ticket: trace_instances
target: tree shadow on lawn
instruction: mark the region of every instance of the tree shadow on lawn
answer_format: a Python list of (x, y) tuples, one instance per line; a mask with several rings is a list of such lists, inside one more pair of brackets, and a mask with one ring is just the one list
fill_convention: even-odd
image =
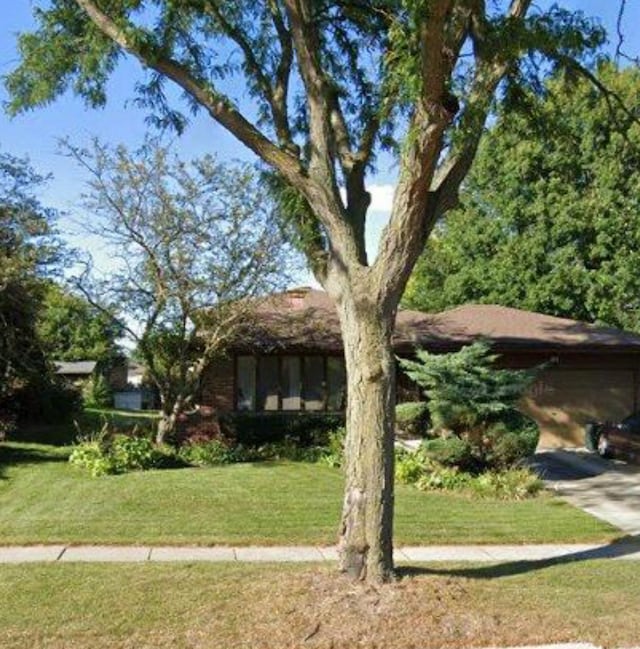
[(55, 452), (35, 447), (23, 446), (12, 446), (9, 444), (2, 444), (0, 447), (0, 479), (6, 479), (2, 472), (7, 466), (21, 464), (33, 464), (53, 462), (68, 462), (68, 453), (63, 451)]
[(537, 571), (556, 566), (597, 559), (613, 559), (623, 557), (640, 552), (640, 535), (625, 535), (608, 544), (555, 557), (536, 560), (511, 561), (467, 568), (430, 568), (422, 566), (401, 566), (396, 569), (399, 577), (418, 575), (440, 575), (464, 577), (472, 579), (498, 579)]
[(12, 434), (9, 438), (10, 441), (32, 444), (44, 444), (54, 446), (66, 446), (72, 444), (77, 438), (79, 433), (73, 421), (73, 420), (56, 424), (26, 424), (21, 426), (17, 432)]

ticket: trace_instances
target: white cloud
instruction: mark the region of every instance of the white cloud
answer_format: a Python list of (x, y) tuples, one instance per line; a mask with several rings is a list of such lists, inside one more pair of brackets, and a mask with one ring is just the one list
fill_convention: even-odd
[[(391, 212), (395, 186), (391, 184), (369, 184), (367, 189), (371, 195), (371, 203), (368, 210), (369, 216), (367, 220), (366, 235), (366, 249), (371, 260), (376, 256), (381, 234), (384, 227), (387, 223)], [(343, 187), (339, 190), (344, 201), (346, 198), (346, 193)]]
[(371, 195), (371, 200), (370, 211), (375, 212), (381, 212), (390, 213), (392, 208), (393, 195), (395, 187), (390, 184), (374, 184), (367, 187)]
[[(395, 186), (391, 184), (372, 184), (367, 186), (367, 189), (371, 195), (371, 203), (369, 209), (370, 212), (383, 213), (390, 214), (392, 207), (393, 195)], [(346, 191), (342, 186), (339, 191), (344, 202), (346, 200)]]

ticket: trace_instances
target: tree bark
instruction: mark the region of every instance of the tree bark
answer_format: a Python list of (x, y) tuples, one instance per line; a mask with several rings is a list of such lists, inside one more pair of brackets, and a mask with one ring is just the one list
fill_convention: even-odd
[(366, 300), (366, 292), (355, 290), (345, 298), (337, 300), (341, 323), (348, 380), (347, 433), (345, 448), (345, 491), (339, 538), (340, 569), (357, 579), (373, 582), (385, 582), (393, 577), (392, 536), (393, 532), (394, 424), (395, 386), (395, 361), (391, 344), (395, 313)]
[(165, 443), (168, 437), (175, 431), (178, 418), (182, 412), (183, 406), (183, 399), (177, 398), (172, 404), (166, 397), (160, 396), (161, 404), (161, 416), (158, 423), (155, 440), (156, 444), (160, 445)]

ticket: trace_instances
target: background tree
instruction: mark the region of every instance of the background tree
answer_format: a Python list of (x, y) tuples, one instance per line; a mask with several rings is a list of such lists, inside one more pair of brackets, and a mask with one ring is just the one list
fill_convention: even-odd
[(42, 348), (49, 360), (70, 361), (92, 360), (97, 362), (104, 371), (123, 356), (116, 340), (121, 334), (120, 327), (111, 315), (92, 305), (85, 299), (66, 290), (52, 281), (46, 287), (37, 324), (37, 334)]
[(29, 386), (41, 385), (50, 376), (46, 360), (35, 329), (45, 285), (45, 277), (54, 271), (60, 261), (60, 248), (56, 242), (54, 229), (55, 213), (41, 204), (35, 195), (46, 179), (35, 172), (26, 160), (0, 153), (0, 415), (16, 408), (15, 395)]
[[(503, 109), (482, 144), (462, 194), (462, 206), (441, 223), (417, 265), (403, 300), (405, 306), (434, 312), (468, 302), (494, 303), (640, 331), (640, 124), (613, 100), (606, 100), (588, 80), (559, 74), (549, 81), (542, 96), (527, 95), (528, 115)], [(640, 73), (636, 67), (620, 71), (610, 64), (599, 68), (599, 78), (637, 112), (640, 105)]]
[[(316, 277), (336, 303), (341, 323), (348, 380), (345, 499), (340, 527), (340, 568), (357, 577), (380, 581), (392, 574), (394, 356), (391, 340), (397, 306), (412, 269), (435, 222), (456, 203), (458, 187), (469, 169), (495, 98), (518, 98), (514, 88), (558, 65), (584, 70), (576, 60), (603, 43), (603, 31), (579, 13), (553, 7), (529, 13), (531, 0), (488, 3), (476, 0), (384, 0), (377, 2), (274, 0), (221, 2), (216, 0), (153, 1), (151, 11), (140, 11), (141, 2), (127, 0), (52, 0), (36, 13), (37, 29), (19, 39), (22, 63), (7, 79), (13, 112), (49, 102), (70, 87), (95, 107), (106, 101), (106, 81), (124, 51), (139, 60), (147, 71), (145, 82), (138, 84), (139, 100), (159, 123), (184, 127), (185, 117), (168, 99), (164, 86), (168, 80), (184, 91), (190, 109), (203, 109), (275, 171), (290, 223)], [(365, 250), (365, 224), (370, 199), (365, 180), (381, 149), (398, 144), (399, 174), (390, 219), (381, 237), (377, 258), (370, 264)], [(226, 89), (246, 87), (254, 105), (243, 113)], [(496, 94), (503, 80), (511, 90)]]
[(156, 442), (161, 443), (173, 432), (178, 417), (194, 403), (202, 371), (215, 356), (224, 354), (226, 344), (235, 338), (250, 317), (259, 296), (285, 286), (295, 268), (291, 251), (283, 242), (272, 208), (251, 168), (246, 165), (221, 165), (211, 156), (185, 163), (170, 155), (167, 148), (150, 141), (133, 154), (124, 147), (112, 149), (96, 142), (91, 150), (83, 150), (66, 144), (66, 151), (90, 172), (89, 189), (84, 199), (86, 209), (94, 216), (92, 230), (107, 242), (117, 264), (115, 270), (102, 274), (86, 273), (77, 284), (87, 298), (108, 317), (112, 314), (119, 328), (136, 344), (138, 353), (160, 397), (161, 413)]

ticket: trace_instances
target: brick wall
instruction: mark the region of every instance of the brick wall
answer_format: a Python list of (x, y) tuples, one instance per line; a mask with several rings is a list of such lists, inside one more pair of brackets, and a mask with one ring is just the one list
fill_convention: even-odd
[(213, 361), (205, 370), (202, 376), (201, 383), (201, 405), (211, 407), (220, 412), (225, 412), (232, 411), (234, 406), (234, 358), (225, 358)]

